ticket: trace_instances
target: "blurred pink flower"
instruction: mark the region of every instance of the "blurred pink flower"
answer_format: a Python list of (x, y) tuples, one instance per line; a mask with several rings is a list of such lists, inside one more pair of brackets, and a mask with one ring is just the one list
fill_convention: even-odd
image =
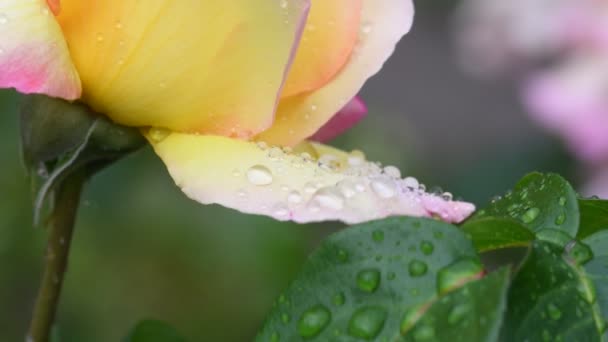
[(597, 163), (608, 159), (608, 56), (598, 55), (588, 55), (569, 59), (564, 63), (549, 70), (532, 76), (524, 87), (524, 101), (530, 110), (531, 116), (538, 122), (550, 130), (563, 136), (569, 146), (577, 157), (588, 162)]
[(534, 120), (548, 129), (562, 136), (575, 155), (582, 160), (595, 164), (608, 159), (608, 0), (465, 0), (458, 14), (459, 33), (458, 38), (463, 65), (471, 71), (483, 75), (501, 73), (522, 65), (533, 67), (531, 74), (524, 75), (523, 100)]

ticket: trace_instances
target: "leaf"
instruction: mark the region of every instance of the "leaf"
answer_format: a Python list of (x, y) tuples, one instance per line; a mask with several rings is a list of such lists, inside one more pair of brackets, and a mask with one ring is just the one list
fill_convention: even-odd
[[(458, 228), (435, 220), (408, 218), (391, 218), (351, 227), (329, 237), (310, 257), (297, 278), (279, 298), (267, 319), (256, 341), (295, 341), (313, 339), (320, 341), (394, 340), (401, 337), (402, 330), (406, 335), (419, 317), (411, 317), (411, 311), (432, 305), (439, 298), (481, 277), (483, 270), (472, 244)], [(481, 336), (484, 332), (480, 330), (469, 334)]]
[(34, 206), (34, 220), (37, 225), (44, 205), (53, 189), (61, 182), (77, 170), (83, 169), (90, 174), (145, 145), (145, 140), (136, 128), (121, 126), (113, 123), (103, 116), (92, 111), (83, 104), (73, 103), (41, 95), (26, 95), (21, 107), (21, 126), (22, 152), (25, 163), (32, 178), (32, 188), (35, 197)]
[(492, 273), (486, 277), (469, 283), (438, 300), (427, 310), (416, 324), (401, 341), (419, 341), (428, 336), (427, 340), (459, 342), (480, 341), (497, 341), (506, 305), (506, 297), (509, 281), (509, 271), (507, 267)]
[[(515, 219), (529, 229), (534, 232), (544, 229), (554, 229), (563, 231), (571, 236), (575, 236), (579, 226), (579, 214), (576, 194), (569, 183), (557, 174), (550, 174), (531, 173), (518, 182), (512, 192), (499, 199), (494, 201), (486, 208), (476, 213), (469, 221), (473, 222), (480, 219), (490, 217), (498, 218)], [(473, 236), (474, 240), (478, 238)]]
[(590, 254), (581, 252), (588, 248), (574, 240), (565, 247), (545, 241), (534, 241), (527, 256), (512, 282), (508, 297), (508, 309), (502, 333), (504, 341), (600, 341), (603, 322), (596, 304), (594, 304), (595, 294), (592, 284), (581, 265), (589, 259)]
[(591, 248), (594, 258), (584, 265), (585, 270), (588, 276), (592, 281), (596, 288), (598, 304), (599, 305), (604, 319), (608, 318), (608, 231), (601, 231), (590, 236), (583, 241)]
[(519, 247), (526, 246), (536, 237), (533, 233), (519, 222), (513, 219), (506, 218), (482, 217), (476, 219), (470, 220), (464, 223), (461, 228), (465, 232), (470, 235), (476, 249), (480, 252), (484, 252), (504, 248)]
[(608, 200), (590, 199), (579, 199), (578, 202), (580, 210), (580, 227), (578, 233), (578, 238), (583, 239), (601, 230), (608, 229)]
[(185, 342), (186, 340), (178, 334), (178, 333), (174, 328), (163, 322), (155, 320), (145, 320), (138, 323), (133, 330), (125, 340), (125, 342)]

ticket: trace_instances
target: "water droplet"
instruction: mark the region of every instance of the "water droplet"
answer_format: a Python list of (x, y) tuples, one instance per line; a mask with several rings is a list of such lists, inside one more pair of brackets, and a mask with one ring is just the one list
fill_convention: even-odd
[(387, 312), (384, 308), (377, 306), (369, 306), (367, 307), (363, 307), (357, 310), (352, 316), (348, 324), (348, 332), (351, 336), (361, 338), (368, 340), (374, 339), (381, 331), (387, 317)]
[(314, 201), (324, 208), (336, 211), (340, 210), (344, 208), (344, 199), (341, 194), (337, 192), (335, 188), (327, 187), (319, 190), (315, 193), (313, 197), (313, 201)]
[(390, 280), (394, 280), (396, 277), (396, 273), (391, 271), (392, 272), (388, 272), (387, 275), (387, 279)]
[(424, 275), (427, 273), (428, 267), (426, 263), (422, 261), (415, 259), (409, 263), (408, 269), (410, 276), (415, 277), (419, 277)]
[(314, 104), (312, 104), (310, 108), (311, 108), (312, 111), (316, 111), (318, 108), (318, 106)]
[(167, 129), (154, 127), (149, 129), (148, 134), (151, 140), (156, 143), (160, 143), (161, 142), (168, 137), (171, 133), (171, 131)]
[(561, 311), (555, 304), (551, 303), (547, 305), (547, 312), (550, 318), (554, 320), (558, 320), (562, 317), (562, 313)]
[(275, 217), (282, 218), (288, 217), (290, 212), (288, 208), (283, 204), (278, 204), (274, 207), (273, 212), (273, 214)]
[(444, 235), (443, 232), (439, 231), (437, 231), (433, 233), (433, 236), (437, 239), (442, 239)]
[(559, 198), (559, 205), (564, 206), (565, 206), (566, 202), (567, 202), (566, 198), (562, 196), (562, 197)]
[(303, 198), (301, 194), (297, 191), (293, 190), (288, 194), (287, 199), (288, 202), (294, 204), (298, 204), (302, 202)]
[(7, 24), (9, 20), (7, 16), (4, 14), (0, 14), (0, 24)]
[(329, 310), (323, 305), (319, 304), (310, 308), (303, 313), (298, 322), (297, 328), (300, 335), (305, 338), (311, 338), (316, 336), (328, 325), (331, 320), (331, 314)]
[(448, 323), (454, 325), (452, 324), (456, 324), (459, 322), (467, 315), (471, 308), (468, 304), (458, 304), (453, 307), (450, 311), (448, 315)]
[(101, 33), (97, 33), (96, 38), (97, 42), (101, 42), (100, 43), (104, 41), (104, 35)]
[(280, 3), (280, 7), (284, 9), (286, 9), (288, 5), (288, 0), (280, 0), (279, 3)]
[(116, 21), (115, 24), (115, 28), (119, 30), (123, 28), (123, 26), (122, 22), (118, 21)]
[(394, 185), (392, 182), (386, 179), (376, 179), (371, 182), (371, 188), (380, 198), (387, 199), (394, 197), (396, 193)]
[(389, 176), (396, 179), (400, 179), (401, 177), (401, 173), (399, 169), (397, 167), (389, 165), (389, 166), (384, 167), (384, 173)]
[(280, 336), (278, 332), (273, 332), (270, 337), (270, 341), (273, 342), (279, 342), (280, 340)]
[(384, 240), (384, 232), (381, 230), (376, 230), (372, 233), (372, 237), (374, 241), (379, 242), (385, 241)]
[(311, 194), (317, 191), (317, 186), (314, 184), (309, 182), (304, 185), (304, 192), (307, 193)]
[(523, 222), (528, 224), (534, 221), (538, 216), (540, 212), (540, 209), (539, 209), (535, 207), (528, 209), (521, 217), (521, 219)]
[(266, 142), (260, 141), (258, 142), (256, 142), (256, 146), (260, 149), (264, 151), (268, 148), (268, 144)]
[(354, 183), (348, 180), (343, 180), (337, 184), (337, 187), (341, 194), (346, 198), (350, 198), (354, 197), (357, 193), (357, 191)]
[(340, 163), (337, 157), (333, 155), (329, 154), (324, 154), (318, 158), (318, 164), (322, 169), (329, 170), (336, 170), (340, 167)]
[(339, 292), (334, 295), (332, 299), (333, 304), (337, 306), (341, 306), (344, 305), (345, 301), (345, 296), (343, 292)]
[(411, 190), (415, 190), (418, 189), (420, 185), (417, 179), (412, 177), (408, 177), (403, 180), (403, 185)]
[(248, 195), (247, 191), (243, 189), (242, 189), (238, 191), (237, 192), (237, 196), (240, 198), (246, 198)]
[(566, 220), (566, 214), (565, 212), (561, 212), (555, 219), (555, 224), (558, 225), (562, 225)]
[(577, 240), (571, 240), (565, 247), (565, 251), (577, 264), (581, 265), (587, 262), (593, 258), (593, 253), (590, 247), (585, 244), (575, 241)]
[(252, 185), (262, 186), (271, 184), (273, 180), (273, 176), (270, 170), (266, 167), (262, 165), (255, 165), (247, 170), (247, 178)]
[(284, 313), (282, 314), (281, 315), (281, 321), (285, 324), (289, 323), (291, 320), (291, 316), (289, 314), (285, 313)]
[(463, 258), (441, 269), (437, 275), (437, 290), (440, 295), (450, 291), (455, 288), (459, 287), (463, 284), (469, 281), (480, 278), (483, 274), (483, 268), (479, 260), (472, 258)]
[(365, 161), (365, 157), (363, 153), (359, 151), (355, 150), (350, 153), (347, 159), (348, 164), (351, 166), (358, 166), (362, 165)]
[(337, 252), (337, 257), (339, 261), (344, 262), (348, 261), (348, 254), (345, 250), (341, 249), (340, 248)]
[(285, 304), (287, 303), (287, 299), (285, 295), (283, 294), (281, 294), (278, 299), (278, 302), (281, 304)]
[(359, 289), (363, 291), (371, 293), (375, 291), (379, 287), (380, 283), (380, 272), (375, 269), (366, 269), (361, 271), (357, 274), (356, 281)]
[(432, 254), (434, 250), (434, 246), (432, 242), (428, 241), (422, 241), (420, 245), (420, 249), (424, 255), (430, 255)]
[(425, 341), (433, 339), (435, 339), (435, 331), (433, 327), (428, 325), (422, 325), (418, 327), (417, 327), (413, 333), (414, 340), (417, 341)]

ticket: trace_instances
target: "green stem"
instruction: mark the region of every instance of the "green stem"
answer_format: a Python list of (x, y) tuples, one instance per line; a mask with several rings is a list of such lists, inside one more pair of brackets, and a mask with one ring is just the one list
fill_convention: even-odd
[(49, 339), (59, 300), (64, 277), (66, 271), (75, 220), (80, 200), (80, 196), (86, 177), (83, 171), (69, 176), (59, 185), (54, 197), (55, 203), (49, 228), (49, 234), (46, 253), (44, 273), (34, 308), (27, 339), (28, 342), (47, 342)]

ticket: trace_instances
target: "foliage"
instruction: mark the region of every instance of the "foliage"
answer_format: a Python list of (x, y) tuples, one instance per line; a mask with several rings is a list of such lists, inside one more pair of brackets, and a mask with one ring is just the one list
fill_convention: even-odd
[[(523, 178), (510, 192), (494, 200), (459, 227), (428, 219), (404, 218), (391, 218), (350, 227), (327, 238), (311, 256), (291, 285), (280, 295), (257, 337), (256, 341), (510, 341), (602, 341), (606, 339), (606, 319), (608, 312), (608, 218), (608, 201), (578, 198), (569, 183), (558, 175), (533, 173)], [(495, 251), (508, 251), (514, 248), (526, 248), (524, 260), (508, 260), (493, 269), (483, 265), (479, 253)]]

